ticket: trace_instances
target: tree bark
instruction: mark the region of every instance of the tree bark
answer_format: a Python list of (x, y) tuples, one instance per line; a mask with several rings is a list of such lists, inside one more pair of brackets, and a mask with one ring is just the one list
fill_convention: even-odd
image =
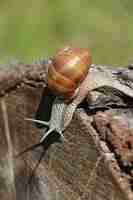
[[(97, 72), (94, 65), (90, 72), (92, 82), (90, 91), (92, 98), (91, 102), (87, 98), (79, 107), (75, 113), (71, 123), (64, 133), (66, 140), (61, 143), (53, 134), (52, 141), (44, 146), (36, 146), (41, 136), (41, 129), (36, 128), (33, 124), (25, 120), (26, 117), (30, 118), (34, 117), (43, 94), (45, 96), (46, 77), (47, 67), (45, 64), (41, 65), (29, 65), (19, 64), (15, 66), (5, 66), (0, 68), (0, 94), (1, 98), (0, 111), (0, 133), (1, 137), (0, 142), (0, 197), (4, 200), (8, 199), (12, 200), (16, 199), (23, 200), (32, 200), (36, 199), (41, 200), (66, 200), (83, 200), (87, 199), (98, 200), (113, 200), (111, 199), (129, 200), (133, 199), (133, 173), (132, 169), (133, 163), (133, 120), (132, 77), (129, 69), (123, 68), (115, 70), (116, 76), (116, 81), (121, 80), (116, 87), (113, 85), (112, 76), (106, 77), (107, 81), (103, 78), (102, 85), (96, 86), (93, 77), (98, 77), (101, 81), (101, 68), (106, 72), (113, 74), (114, 70), (112, 67), (108, 68), (105, 66), (97, 66)], [(31, 146), (31, 150), (22, 154), (20, 153)], [(36, 166), (41, 155), (43, 157), (38, 167)], [(119, 90), (119, 84), (123, 85)], [(44, 108), (44, 112), (47, 112), (47, 108)], [(35, 144), (36, 148), (32, 148)]]

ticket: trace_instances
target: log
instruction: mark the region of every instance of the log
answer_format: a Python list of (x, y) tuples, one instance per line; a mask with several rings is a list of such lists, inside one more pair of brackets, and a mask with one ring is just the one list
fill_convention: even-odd
[[(41, 135), (41, 129), (39, 129), (29, 122), (24, 120), (27, 117), (34, 117), (42, 97), (45, 93), (46, 88), (45, 86), (47, 66), (45, 63), (40, 65), (34, 64), (30, 65), (20, 64), (13, 66), (8, 65), (0, 68), (0, 95), (1, 101), (0, 108), (0, 133), (1, 137), (0, 142), (0, 197), (4, 200), (12, 200), (16, 199), (23, 200), (45, 200), (68, 200), (84, 200), (88, 199), (93, 200), (129, 200), (133, 199), (133, 173), (132, 169), (133, 165), (133, 136), (132, 121), (133, 115), (132, 102), (132, 89), (131, 84), (132, 82), (131, 73), (128, 73), (129, 69), (121, 69), (117, 70), (117, 76), (116, 80), (120, 79), (125, 82), (125, 76), (127, 77), (126, 82), (131, 86), (126, 89), (129, 92), (112, 89), (108, 83), (102, 85), (91, 89), (91, 93), (93, 97), (91, 103), (86, 99), (77, 109), (69, 126), (64, 133), (66, 140), (60, 142), (53, 134), (52, 141), (44, 146), (37, 146)], [(92, 66), (91, 79), (96, 75), (100, 77), (100, 69), (98, 74), (94, 66)], [(113, 73), (114, 69), (103, 66), (95, 66), (99, 69), (102, 68), (104, 72), (108, 72), (108, 68)], [(31, 150), (21, 154), (24, 151), (31, 146)], [(47, 112), (47, 108), (44, 108), (44, 112)], [(37, 165), (40, 158), (41, 162)], [(126, 83), (123, 87), (127, 87)]]

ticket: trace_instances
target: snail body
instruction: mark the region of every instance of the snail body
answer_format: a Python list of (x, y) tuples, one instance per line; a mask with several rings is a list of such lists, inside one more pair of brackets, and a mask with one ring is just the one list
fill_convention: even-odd
[[(51, 112), (49, 122), (36, 119), (32, 119), (28, 118), (27, 120), (33, 121), (33, 122), (44, 125), (47, 129), (43, 128), (43, 135), (40, 141), (41, 145), (49, 135), (54, 131), (58, 133), (59, 133), (59, 135), (63, 137), (63, 132), (69, 124), (77, 107), (84, 99), (87, 95), (89, 91), (89, 67), (91, 63), (91, 56), (89, 50), (82, 48), (76, 48), (66, 47), (68, 48), (61, 49), (54, 57), (50, 63), (48, 67), (47, 82), (48, 87), (55, 96), (51, 103), (51, 95), (46, 97), (45, 95), (43, 99), (47, 99), (45, 103), (45, 106), (49, 104), (50, 102)], [(41, 107), (40, 111), (44, 112), (45, 108), (44, 106), (44, 111)], [(78, 94), (77, 92), (78, 89)]]
[(74, 97), (76, 90), (83, 81), (87, 75), (88, 73), (89, 66), (91, 63), (91, 57), (90, 53), (88, 49), (80, 48), (75, 48), (67, 47), (65, 48), (60, 50), (52, 60), (51, 64), (49, 66), (48, 70), (48, 74), (47, 78), (48, 88), (53, 91), (53, 93), (57, 95), (59, 98), (59, 96), (69, 101), (71, 99)]

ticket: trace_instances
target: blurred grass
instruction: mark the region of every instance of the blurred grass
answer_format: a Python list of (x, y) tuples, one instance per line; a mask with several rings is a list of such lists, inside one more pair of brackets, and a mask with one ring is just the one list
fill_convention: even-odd
[(91, 49), (93, 57), (93, 63), (99, 63), (120, 65), (124, 65), (133, 60), (133, 1), (129, 0), (113, 0), (109, 1), (105, 0), (66, 0), (37, 0), (39, 1), (31, 0), (27, 1), (25, 0), (21, 1), (15, 0), (1, 0), (0, 3), (0, 63), (11, 57), (29, 62), (33, 59), (53, 55), (57, 49), (66, 45), (71, 44), (77, 46), (89, 47)]

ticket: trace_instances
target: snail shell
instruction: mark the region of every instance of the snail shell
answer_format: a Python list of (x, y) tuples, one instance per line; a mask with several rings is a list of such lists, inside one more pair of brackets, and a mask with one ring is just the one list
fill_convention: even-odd
[(68, 100), (72, 99), (76, 91), (76, 90), (88, 74), (89, 65), (91, 64), (91, 57), (90, 52), (88, 49), (82, 48), (77, 48), (67, 47), (63, 49), (59, 50), (56, 55), (52, 60), (52, 62), (49, 67), (48, 72), (48, 85), (49, 89), (53, 91), (56, 95)]

